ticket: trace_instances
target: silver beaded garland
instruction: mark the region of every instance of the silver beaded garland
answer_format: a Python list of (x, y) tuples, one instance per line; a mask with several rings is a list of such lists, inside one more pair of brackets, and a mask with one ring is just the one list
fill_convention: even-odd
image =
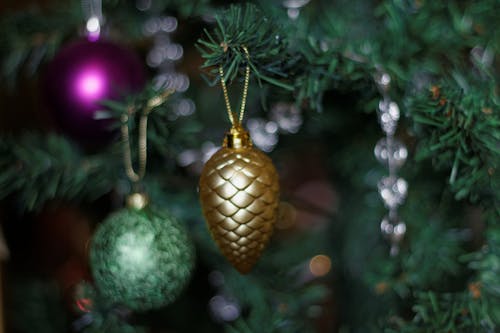
[(380, 71), (375, 74), (375, 81), (382, 97), (377, 109), (379, 122), (382, 129), (386, 136), (378, 141), (374, 149), (374, 154), (378, 161), (388, 168), (389, 175), (382, 178), (378, 183), (378, 191), (383, 201), (385, 206), (388, 210), (388, 214), (382, 219), (380, 226), (382, 234), (388, 239), (391, 245), (390, 254), (393, 256), (399, 254), (399, 244), (403, 239), (406, 232), (406, 224), (400, 218), (397, 211), (399, 206), (403, 204), (407, 196), (408, 184), (404, 179), (397, 176), (397, 170), (403, 166), (408, 156), (408, 151), (404, 144), (394, 137), (400, 115), (400, 111), (397, 103), (391, 100), (389, 95), (389, 91), (391, 79), (388, 73)]

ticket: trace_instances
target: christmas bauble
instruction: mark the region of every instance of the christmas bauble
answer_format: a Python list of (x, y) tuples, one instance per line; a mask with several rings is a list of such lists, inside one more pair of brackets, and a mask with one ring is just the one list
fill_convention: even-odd
[(61, 130), (81, 143), (96, 144), (101, 143), (109, 139), (113, 135), (109, 128), (110, 124), (109, 120), (96, 119), (96, 112), (105, 109), (100, 103), (104, 100), (116, 100), (121, 99), (129, 93), (139, 91), (145, 84), (145, 73), (144, 66), (136, 55), (131, 51), (123, 47), (108, 41), (99, 41), (93, 42), (82, 40), (70, 44), (62, 48), (48, 65), (43, 82), (46, 102)]
[(114, 213), (101, 224), (95, 234), (91, 243), (90, 254), (91, 269), (98, 291), (111, 302), (127, 306), (132, 310), (143, 311), (164, 306), (174, 301), (179, 295), (188, 282), (194, 263), (194, 247), (186, 231), (174, 218), (163, 213), (153, 212), (147, 209), (140, 210), (128, 208)]
[(226, 137), (222, 148), (215, 153), (206, 163), (202, 172), (200, 180), (200, 197), (203, 213), (208, 225), (211, 235), (224, 255), (239, 272), (248, 273), (257, 261), (268, 242), (278, 216), (279, 194), (279, 184), (278, 175), (269, 157), (254, 147), (247, 132), (242, 127), (233, 127)]

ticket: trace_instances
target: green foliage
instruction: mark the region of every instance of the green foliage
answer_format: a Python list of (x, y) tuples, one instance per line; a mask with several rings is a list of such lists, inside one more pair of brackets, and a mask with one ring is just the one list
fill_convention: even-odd
[(371, 86), (371, 79), (369, 73), (369, 66), (360, 59), (355, 56), (351, 56), (343, 54), (335, 47), (331, 41), (319, 40), (310, 38), (300, 42), (301, 47), (299, 51), (301, 56), (302, 62), (298, 68), (302, 68), (301, 73), (296, 76), (295, 84), (298, 102), (305, 100), (309, 102), (309, 106), (313, 109), (320, 111), (323, 109), (323, 96), (329, 90), (333, 89), (343, 91), (350, 89), (354, 89), (361, 84)]
[(449, 182), (458, 200), (469, 196), (475, 202), (481, 197), (485, 204), (488, 199), (492, 203), (500, 203), (500, 179), (498, 171), (500, 160), (500, 105), (498, 100), (494, 95), (494, 87), (486, 85), (458, 87), (445, 81), (443, 84), (434, 86), (434, 94), (422, 94), (417, 100), (413, 100), (409, 108), (412, 118), (417, 125), (417, 129), (424, 138), (420, 142), (417, 159), (431, 158), (437, 168), (450, 170)]
[(74, 320), (71, 325), (74, 332), (93, 333), (109, 332), (112, 333), (146, 333), (147, 329), (138, 325), (133, 325), (129, 323), (130, 319), (130, 312), (123, 308), (117, 307), (113, 307), (109, 299), (100, 293), (89, 283), (85, 282), (81, 282), (74, 288), (75, 292), (75, 298), (74, 311), (80, 315)]
[(68, 324), (68, 320), (63, 307), (60, 301), (61, 294), (59, 289), (56, 284), (52, 281), (37, 279), (25, 279), (19, 278), (13, 280), (10, 306), (6, 308), (6, 316), (9, 320), (9, 324), (14, 331), (19, 332), (61, 333), (66, 332)]
[[(340, 195), (340, 215), (334, 216), (328, 232), (311, 233), (302, 238), (273, 242), (252, 275), (243, 278), (230, 269), (216, 250), (201, 220), (195, 190), (196, 179), (177, 166), (173, 158), (186, 147), (199, 148), (204, 127), (193, 117), (171, 119), (176, 96), (152, 112), (148, 134), (151, 162), (150, 176), (144, 179), (154, 201), (191, 222), (203, 265), (223, 268), (226, 281), (223, 292), (237, 298), (246, 312), (237, 322), (224, 326), (227, 332), (311, 332), (311, 319), (303, 313), (321, 301), (327, 291), (320, 286), (296, 281), (303, 263), (328, 243), (336, 274), (328, 277), (340, 307), (339, 327), (347, 331), (371, 331), (377, 324), (389, 332), (495, 332), (500, 322), (500, 260), (498, 223), (500, 215), (500, 118), (498, 92), (499, 0), (471, 1), (401, 1), (321, 0), (308, 2), (295, 21), (287, 17), (282, 1), (258, 1), (260, 7), (250, 4), (216, 8), (221, 2), (164, 0), (154, 2), (150, 14), (174, 12), (204, 25), (215, 13), (215, 26), (209, 27), (197, 42), (206, 72), (217, 82), (219, 65), (224, 68), (227, 82), (241, 78), (247, 64), (264, 92), (294, 100), (304, 111), (305, 123), (301, 132), (285, 141), (292, 150), (305, 144), (324, 145), (329, 157), (328, 171)], [(29, 134), (0, 141), (0, 199), (11, 198), (24, 211), (36, 210), (51, 199), (92, 200), (117, 188), (117, 183), (123, 178), (119, 145), (92, 155), (83, 153), (62, 137)], [(374, 104), (377, 94), (372, 83), (374, 72), (381, 67), (392, 76), (390, 95), (407, 115), (397, 135), (417, 154), (402, 171), (411, 184), (408, 200), (400, 212), (409, 229), (399, 257), (389, 259), (383, 240), (378, 236), (378, 223), (384, 212), (374, 188), (382, 174), (370, 153), (376, 141)], [(59, 45), (83, 25), (80, 1), (74, 0), (56, 10), (34, 10), (1, 17), (0, 56), (1, 74), (11, 86), (23, 70), (36, 74), (40, 63), (54, 55)], [(138, 12), (131, 1), (109, 0), (103, 2), (112, 33), (142, 44), (141, 27), (149, 13)], [(468, 202), (483, 207), (483, 216), (474, 223), (484, 223), (486, 231), (474, 231), (484, 238), (481, 249), (472, 248), (464, 214)], [(139, 111), (156, 92), (149, 87), (143, 93), (120, 102), (105, 102), (106, 112), (117, 119), (131, 108)], [(88, 332), (135, 330), (116, 315), (95, 314), (97, 319)], [(213, 93), (192, 80), (200, 114), (213, 119)], [(132, 147), (136, 145), (138, 111), (131, 119)], [(251, 54), (249, 62), (241, 47), (246, 46)], [(423, 89), (433, 87), (431, 95)], [(435, 169), (426, 168), (429, 160)]]
[[(263, 14), (255, 5), (248, 4), (244, 6), (232, 6), (215, 16), (217, 25), (213, 33), (205, 32), (204, 39), (199, 39), (197, 45), (205, 61), (202, 68), (211, 68), (209, 73), (216, 77), (214, 82), (218, 81), (219, 66), (223, 65), (226, 81), (234, 80), (238, 73), (243, 73), (247, 63), (260, 84), (265, 81), (291, 91), (293, 87), (275, 78), (286, 78), (287, 74), (284, 65), (287, 59), (286, 48), (286, 43), (283, 39), (277, 23)], [(243, 48), (247, 48), (249, 52), (249, 62)]]
[[(58, 135), (27, 134), (20, 137), (3, 138), (0, 142), (0, 199), (13, 195), (20, 211), (40, 210), (46, 202), (55, 199), (92, 201), (109, 192), (115, 188), (119, 180), (124, 178), (122, 158), (122, 145), (118, 143), (110, 144), (104, 151), (88, 155), (67, 139)], [(177, 124), (167, 120), (172, 113), (172, 107), (179, 99), (174, 96), (167, 103), (158, 106), (153, 109), (149, 118), (148, 136), (150, 155), (159, 155), (166, 159), (171, 159), (181, 150), (194, 144), (196, 135), (200, 130), (200, 125), (195, 118), (187, 117), (178, 120)], [(107, 101), (103, 103), (106, 109), (100, 112), (102, 117), (118, 119), (131, 108), (137, 111), (129, 124), (131, 128), (131, 147), (134, 160), (137, 155), (137, 120), (148, 101), (159, 94), (151, 88), (146, 88), (141, 94), (131, 96), (124, 102)], [(111, 129), (121, 126), (117, 119)]]
[(492, 300), (491, 308), (494, 312), (493, 316), (495, 323), (500, 323), (500, 306), (493, 307), (495, 300), (500, 299), (500, 230), (496, 227), (486, 230), (486, 236), (488, 240), (487, 244), (479, 251), (464, 258), (469, 264), (469, 268), (475, 270), (478, 274), (478, 280), (481, 290), (484, 295)]
[(85, 156), (76, 147), (63, 137), (52, 135), (27, 134), (21, 138), (6, 138), (0, 141), (0, 199), (11, 195), (15, 196), (17, 207), (22, 211), (29, 211), (41, 209), (44, 203), (53, 199), (80, 200), (94, 200), (111, 190), (117, 175), (115, 171), (118, 165), (116, 159), (113, 163), (102, 156)]
[(109, 333), (146, 333), (148, 329), (136, 325), (132, 325), (123, 320), (119, 313), (111, 312), (107, 314), (96, 314), (91, 324), (83, 329), (82, 332), (87, 333), (100, 333), (104, 332)]
[[(471, 292), (457, 293), (452, 294), (448, 293), (439, 294), (429, 291), (416, 294), (416, 302), (412, 309), (416, 315), (411, 323), (408, 323), (399, 328), (398, 332), (420, 332), (424, 331), (429, 332), (494, 332), (495, 327), (495, 323), (489, 312), (487, 301), (480, 298), (475, 300)], [(392, 330), (386, 330), (386, 332), (396, 332)]]
[(0, 28), (3, 33), (0, 36), (0, 73), (1, 77), (7, 80), (11, 87), (14, 86), (23, 70), (29, 75), (34, 75), (37, 71), (40, 64), (47, 58), (51, 58), (63, 40), (74, 27), (74, 23), (79, 21), (79, 12), (77, 8), (61, 8), (48, 13), (43, 13), (40, 9), (34, 8), (24, 11), (4, 15), (0, 20)]
[[(168, 13), (173, 11), (176, 15), (182, 18), (195, 16), (210, 13), (212, 10), (210, 0), (198, 0), (194, 1), (176, 0), (157, 0), (149, 3), (149, 8), (146, 10), (156, 13)], [(105, 8), (109, 6), (112, 9), (117, 7), (130, 6), (130, 2), (123, 0), (107, 0), (103, 1)], [(137, 13), (130, 12), (129, 16), (137, 16)]]
[(286, 279), (285, 275), (264, 281), (257, 276), (244, 277), (234, 272), (227, 272), (225, 291), (240, 301), (242, 307), (250, 309), (248, 315), (241, 318), (227, 329), (228, 333), (236, 332), (240, 333), (253, 332), (313, 332), (311, 325), (314, 315), (305, 313), (303, 311), (321, 302), (327, 292), (326, 288), (320, 285), (312, 284), (302, 284), (298, 281), (284, 285), (278, 283), (279, 280)]
[[(180, 117), (174, 114), (174, 108), (183, 96), (179, 94), (174, 94), (166, 97), (164, 101), (150, 110), (148, 118), (148, 130), (147, 132), (148, 144), (150, 151), (149, 155), (153, 154), (153, 159), (155, 154), (167, 159), (174, 158), (183, 149), (197, 144), (196, 136), (201, 130), (201, 125), (195, 117)], [(111, 126), (109, 127), (118, 131), (121, 125), (121, 116), (124, 114), (130, 114), (128, 125), (130, 132), (130, 138), (133, 155), (137, 154), (137, 144), (139, 119), (147, 107), (148, 103), (154, 99), (161, 97), (162, 93), (149, 84), (143, 91), (137, 94), (128, 96), (125, 100), (119, 101), (114, 101), (110, 100), (102, 102), (103, 110), (98, 112), (101, 117), (115, 119)], [(175, 122), (170, 119), (174, 116), (177, 118)]]

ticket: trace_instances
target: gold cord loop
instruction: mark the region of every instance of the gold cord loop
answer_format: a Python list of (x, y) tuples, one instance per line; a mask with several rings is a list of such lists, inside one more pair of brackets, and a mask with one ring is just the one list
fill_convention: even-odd
[(123, 160), (127, 176), (131, 182), (136, 183), (140, 181), (144, 176), (146, 171), (147, 153), (147, 127), (148, 117), (151, 111), (156, 107), (164, 103), (168, 96), (174, 93), (173, 88), (165, 91), (160, 95), (158, 95), (148, 100), (147, 104), (143, 111), (139, 121), (138, 136), (138, 171), (136, 172), (133, 167), (132, 160), (132, 156), (130, 144), (129, 126), (128, 125), (130, 115), (135, 114), (135, 108), (131, 106), (126, 113), (121, 116), (121, 131), (123, 147)]
[(232, 111), (228, 93), (227, 88), (224, 77), (224, 71), (222, 65), (219, 68), (220, 80), (223, 92), (226, 107), (230, 121), (233, 127), (240, 126), (243, 119), (244, 114), (246, 105), (246, 101), (248, 93), (249, 80), (250, 76), (250, 63), (249, 65), (250, 58), (248, 50), (245, 45), (241, 47), (244, 51), (247, 59), (247, 65), (245, 73), (245, 78), (243, 90), (240, 111), (239, 116), (236, 120), (235, 114)]

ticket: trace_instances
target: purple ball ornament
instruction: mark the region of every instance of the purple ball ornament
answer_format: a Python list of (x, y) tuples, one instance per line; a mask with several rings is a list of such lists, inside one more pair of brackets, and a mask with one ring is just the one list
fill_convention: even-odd
[(96, 112), (106, 108), (100, 103), (105, 100), (121, 100), (128, 94), (140, 91), (144, 86), (146, 79), (145, 68), (137, 55), (130, 50), (111, 42), (99, 40), (95, 41), (80, 40), (63, 47), (48, 65), (43, 82), (47, 104), (61, 130), (84, 146), (94, 146), (108, 142), (113, 136), (114, 132), (110, 129), (111, 119), (96, 119)]

